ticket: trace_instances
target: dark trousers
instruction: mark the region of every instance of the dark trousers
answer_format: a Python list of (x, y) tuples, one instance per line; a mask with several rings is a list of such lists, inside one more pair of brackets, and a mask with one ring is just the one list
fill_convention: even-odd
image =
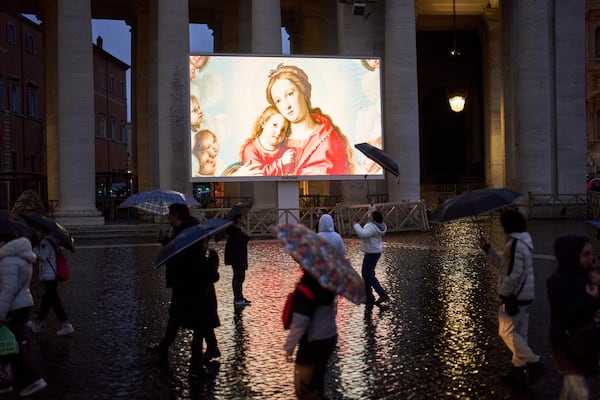
[(239, 267), (233, 266), (233, 272), (232, 285), (234, 296), (234, 300), (244, 300), (243, 291), (243, 283), (245, 280), (245, 273), (246, 271), (244, 267)]
[(28, 343), (28, 332), (26, 323), (29, 318), (31, 307), (27, 307), (9, 312), (7, 316), (7, 326), (13, 333), (18, 341), (19, 353), (1, 357), (2, 362), (6, 361), (10, 363), (12, 368), (14, 379), (14, 384), (17, 389), (21, 390), (40, 378), (39, 373), (32, 359), (30, 346)]
[(299, 345), (294, 371), (294, 378), (295, 392), (298, 399), (305, 400), (319, 400), (326, 399), (325, 395), (324, 382), (328, 361), (335, 348), (338, 336), (328, 339), (311, 342), (301, 341)]
[(375, 274), (375, 268), (380, 257), (382, 253), (365, 253), (362, 264), (362, 271), (361, 269), (362, 276), (365, 282), (366, 298), (367, 301), (374, 301), (374, 296), (372, 291), (375, 290), (379, 296), (385, 296), (386, 292), (380, 284)]
[(40, 308), (37, 319), (40, 321), (44, 321), (50, 309), (54, 310), (57, 317), (61, 322), (67, 321), (68, 317), (65, 311), (58, 293), (58, 281), (53, 280), (51, 281), (43, 281), (44, 285), (45, 291), (42, 297), (41, 302)]

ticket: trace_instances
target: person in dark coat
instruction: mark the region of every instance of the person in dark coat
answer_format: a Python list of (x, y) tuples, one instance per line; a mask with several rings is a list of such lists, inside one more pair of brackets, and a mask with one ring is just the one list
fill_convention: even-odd
[(585, 237), (573, 235), (559, 237), (555, 242), (554, 249), (558, 264), (557, 268), (549, 278), (546, 283), (550, 309), (550, 342), (557, 368), (564, 378), (560, 399), (590, 399), (589, 385), (587, 378), (596, 375), (598, 371), (598, 353), (590, 349), (582, 359), (576, 356), (568, 345), (567, 331), (579, 327), (593, 324), (595, 315), (599, 306), (599, 298), (598, 287), (590, 282), (590, 268), (594, 259), (591, 242)]
[(243, 214), (236, 214), (233, 218), (233, 224), (227, 228), (227, 239), (224, 252), (225, 264), (232, 266), (233, 270), (232, 286), (234, 295), (234, 304), (237, 306), (246, 306), (252, 303), (243, 296), (243, 284), (248, 266), (248, 253), (247, 246), (249, 239), (249, 235), (244, 226), (246, 221)]
[[(220, 325), (217, 309), (217, 301), (214, 284), (219, 279), (218, 266), (219, 262), (218, 255), (215, 250), (209, 250), (209, 239), (205, 238), (191, 246), (171, 261), (167, 263), (165, 272), (166, 286), (172, 288), (172, 294), (168, 321), (164, 336), (156, 346), (148, 346), (147, 351), (159, 355), (162, 360), (166, 360), (169, 346), (174, 342), (178, 331), (180, 327), (193, 329), (193, 337), (191, 345), (191, 369), (203, 369), (206, 361), (220, 356), (214, 329)], [(165, 244), (184, 230), (199, 223), (197, 219), (189, 215), (189, 210), (186, 205), (174, 204), (170, 206), (169, 221), (175, 230), (171, 237), (164, 238), (160, 241)], [(207, 349), (203, 355), (203, 339), (206, 339)]]

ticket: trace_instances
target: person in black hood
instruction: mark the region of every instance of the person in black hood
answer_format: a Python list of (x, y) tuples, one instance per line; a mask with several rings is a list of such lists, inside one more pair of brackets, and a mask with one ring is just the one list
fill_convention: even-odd
[(598, 287), (590, 282), (590, 270), (594, 257), (591, 243), (586, 237), (575, 235), (561, 236), (555, 241), (554, 248), (558, 266), (546, 282), (548, 299), (550, 304), (550, 342), (557, 368), (563, 376), (563, 384), (560, 399), (590, 399), (590, 392), (587, 377), (594, 376), (598, 373), (598, 353), (592, 349), (588, 349), (583, 356), (577, 356), (569, 345), (567, 333), (577, 328), (594, 324), (594, 318), (600, 304), (599, 299)]
[[(191, 369), (207, 372), (206, 361), (220, 356), (214, 329), (220, 325), (217, 309), (217, 302), (214, 284), (219, 278), (218, 268), (219, 260), (216, 251), (208, 249), (209, 239), (205, 238), (190, 247), (166, 264), (165, 276), (166, 286), (172, 288), (172, 294), (168, 320), (164, 335), (158, 345), (146, 347), (148, 351), (159, 355), (162, 362), (166, 361), (169, 346), (174, 342), (178, 331), (180, 327), (188, 328), (193, 330), (193, 337), (191, 345)], [(173, 235), (163, 238), (162, 243), (167, 243), (186, 229), (199, 223), (198, 219), (190, 215), (188, 206), (183, 204), (172, 204), (169, 208), (169, 221), (174, 229)], [(203, 340), (206, 340), (207, 349), (203, 355)]]

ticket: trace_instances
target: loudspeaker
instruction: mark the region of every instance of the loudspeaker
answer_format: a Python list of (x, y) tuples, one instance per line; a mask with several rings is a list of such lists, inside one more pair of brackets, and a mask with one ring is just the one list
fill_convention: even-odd
[(353, 5), (352, 14), (356, 16), (362, 16), (365, 14), (366, 4), (364, 3), (354, 3)]

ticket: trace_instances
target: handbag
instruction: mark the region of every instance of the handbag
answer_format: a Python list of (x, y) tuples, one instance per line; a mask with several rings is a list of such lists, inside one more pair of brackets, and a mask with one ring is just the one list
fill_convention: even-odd
[(567, 340), (567, 344), (572, 356), (578, 361), (589, 359), (595, 355), (597, 355), (600, 349), (600, 328), (597, 322), (593, 321), (592, 322), (581, 326), (579, 326), (564, 330)]
[(15, 336), (11, 330), (5, 325), (0, 327), (0, 355), (16, 354), (19, 352), (18, 343)]

